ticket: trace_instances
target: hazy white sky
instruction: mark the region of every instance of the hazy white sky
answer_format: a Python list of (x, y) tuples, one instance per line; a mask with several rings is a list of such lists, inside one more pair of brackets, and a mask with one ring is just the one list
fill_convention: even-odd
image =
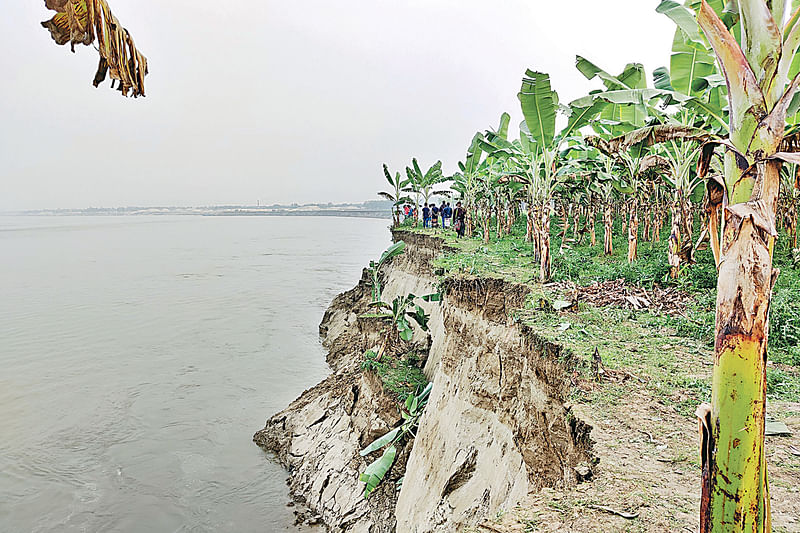
[(7, 0), (0, 23), (0, 210), (66, 207), (149, 205), (190, 205), (364, 201), (384, 186), (381, 163), (401, 171), (415, 155), (424, 166), (442, 158), (446, 172), (453, 172), (475, 131), (494, 126), (501, 112), (511, 111), (514, 125), (521, 119), (516, 94), (526, 67), (549, 72), (563, 103), (583, 95), (598, 84), (587, 82), (574, 67), (574, 54), (581, 54), (615, 73), (631, 60), (643, 63), (648, 71), (667, 64), (674, 25), (655, 11), (657, 0), (480, 0), (302, 0), (298, 1), (112, 0), (110, 5), (150, 61), (146, 99), (125, 99), (105, 85), (95, 90), (91, 85), (98, 57), (94, 49), (79, 47), (76, 54), (54, 44), (39, 22), (51, 17), (42, 0)]

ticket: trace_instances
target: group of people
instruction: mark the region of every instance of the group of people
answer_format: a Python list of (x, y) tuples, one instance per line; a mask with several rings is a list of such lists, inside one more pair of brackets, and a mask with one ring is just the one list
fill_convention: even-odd
[[(445, 229), (451, 227), (451, 223), (459, 237), (464, 237), (466, 211), (462, 206), (461, 202), (457, 202), (455, 209), (451, 207), (449, 202), (442, 201), (441, 205), (436, 205), (435, 203), (425, 204), (422, 209), (423, 228), (436, 228), (441, 227)], [(418, 217), (417, 209), (409, 204), (403, 206), (403, 212), (406, 220)]]
[(449, 203), (443, 201), (439, 207), (435, 203), (429, 204), (425, 204), (422, 210), (423, 218), (423, 227), (428, 228), (432, 227), (436, 228), (439, 227), (439, 223), (441, 220), (441, 227), (446, 228), (450, 226), (450, 221), (453, 215), (453, 211)]

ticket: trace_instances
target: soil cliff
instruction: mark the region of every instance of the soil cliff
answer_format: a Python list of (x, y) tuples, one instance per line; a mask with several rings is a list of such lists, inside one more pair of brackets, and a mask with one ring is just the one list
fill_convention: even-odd
[(493, 279), (457, 278), (437, 279), (431, 261), (443, 251), (442, 241), (432, 237), (397, 230), (393, 239), (406, 241), (406, 251), (386, 264), (381, 274), (384, 281), (383, 300), (388, 301), (398, 295), (442, 292), (442, 302), (423, 305), (431, 316), (428, 332), (417, 331), (410, 343), (397, 342), (390, 348), (400, 353), (412, 349), (423, 355), (420, 363), (434, 386), (415, 438), (401, 447), (395, 464), (377, 490), (365, 501), (358, 475), (372, 459), (360, 457), (359, 450), (400, 423), (400, 404), (373, 372), (361, 369), (365, 351), (376, 345), (389, 333), (389, 325), (380, 319), (364, 318), (372, 294), (367, 272), (355, 288), (338, 296), (325, 314), (320, 329), (332, 374), (268, 421), (265, 428), (254, 435), (255, 442), (274, 453), (290, 473), (289, 487), (301, 521), (324, 524), (330, 531), (401, 532), (456, 531), (478, 524), (497, 509), (510, 509), (530, 493), (544, 487), (564, 487), (577, 482), (576, 466), (592, 463), (589, 427), (576, 418), (565, 403), (576, 360), (558, 345), (544, 341), (512, 318), (528, 296), (527, 287)]

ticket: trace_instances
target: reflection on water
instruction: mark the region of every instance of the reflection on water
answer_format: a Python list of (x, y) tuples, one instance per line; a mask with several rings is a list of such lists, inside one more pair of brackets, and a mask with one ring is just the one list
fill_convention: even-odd
[(259, 217), (0, 217), (0, 460), (0, 531), (21, 531), (257, 531), (290, 529), (292, 517), (286, 506), (285, 472), (253, 445), (250, 436), (271, 415), (328, 372), (315, 330), (325, 307), (337, 293), (352, 286), (369, 259), (378, 256), (388, 243), (385, 221), (341, 218)]

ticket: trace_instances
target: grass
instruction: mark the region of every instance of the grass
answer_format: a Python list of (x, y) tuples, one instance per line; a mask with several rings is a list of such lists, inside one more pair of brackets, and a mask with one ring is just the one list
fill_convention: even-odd
[(371, 370), (376, 372), (386, 390), (395, 395), (399, 401), (404, 401), (409, 394), (413, 394), (422, 389), (428, 384), (428, 380), (419, 366), (420, 359), (416, 352), (412, 351), (399, 357), (395, 357), (385, 353), (380, 361), (376, 361), (376, 354), (370, 350), (365, 353), (364, 361), (361, 366), (362, 370)]
[[(519, 220), (508, 237), (497, 240), (493, 232), (488, 246), (479, 237), (458, 239), (452, 231), (416, 229), (420, 233), (439, 235), (455, 251), (438, 257), (433, 265), (441, 276), (464, 275), (499, 278), (528, 285), (532, 291), (530, 302), (516, 317), (546, 337), (566, 345), (588, 364), (596, 347), (608, 369), (628, 371), (660, 398), (683, 414), (691, 416), (698, 403), (709, 399), (716, 299), (716, 270), (710, 249), (697, 252), (696, 263), (685, 268), (677, 281), (670, 278), (666, 255), (666, 230), (659, 243), (639, 242), (639, 258), (632, 264), (627, 263), (627, 239), (623, 237), (619, 221), (615, 227), (613, 256), (605, 256), (602, 250), (602, 226), (597, 227), (598, 245), (590, 247), (587, 238), (581, 246), (566, 242), (562, 253), (558, 236), (551, 237), (553, 281), (569, 280), (582, 286), (606, 280), (623, 279), (630, 284), (651, 288), (655, 285), (672, 286), (690, 293), (693, 298), (685, 316), (678, 317), (608, 308), (580, 307), (577, 312), (543, 311), (536, 303), (541, 296), (554, 301), (560, 295), (547, 293), (538, 282), (538, 265), (534, 261), (531, 244), (524, 242), (524, 220)], [(775, 248), (774, 263), (781, 271), (773, 293), (770, 319), (769, 358), (775, 365), (768, 367), (768, 394), (771, 399), (800, 401), (800, 344), (800, 271), (784, 236)], [(627, 383), (607, 385), (592, 392), (575, 392), (584, 401), (615, 403), (625, 397), (630, 388)], [(559, 233), (554, 223), (551, 235)]]

